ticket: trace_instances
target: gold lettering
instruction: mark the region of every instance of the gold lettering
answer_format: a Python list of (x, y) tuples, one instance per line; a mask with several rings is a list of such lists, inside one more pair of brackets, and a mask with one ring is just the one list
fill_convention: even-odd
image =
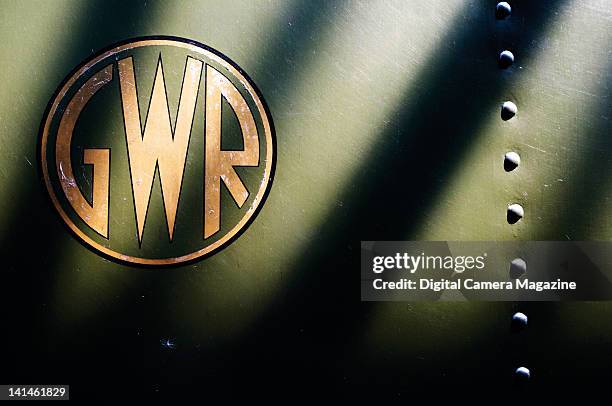
[(156, 170), (158, 166), (170, 241), (172, 240), (186, 158), (202, 69), (202, 62), (188, 57), (183, 82), (174, 132), (171, 125), (161, 58), (159, 61), (152, 91), (149, 110), (145, 123), (144, 134), (141, 125), (132, 57), (118, 61), (123, 112), (125, 124), (133, 192), (136, 210), (139, 243), (141, 243), (151, 190)]
[[(206, 76), (206, 108), (205, 117), (206, 121), (205, 174), (204, 237), (208, 238), (220, 230), (220, 181), (221, 178), (240, 208), (248, 198), (249, 193), (232, 166), (257, 166), (259, 158), (259, 142), (256, 125), (252, 114), (246, 102), (240, 93), (228, 79), (212, 67), (207, 65)], [(235, 112), (240, 124), (245, 149), (241, 151), (221, 151), (221, 109), (222, 101), (221, 97), (225, 98)]]
[(70, 204), (84, 222), (103, 237), (108, 238), (108, 215), (110, 149), (84, 149), (83, 163), (93, 165), (93, 194), (92, 205), (90, 205), (81, 192), (76, 181), (71, 163), (71, 143), (73, 131), (80, 113), (91, 98), (101, 88), (112, 80), (112, 65), (108, 65), (89, 79), (76, 93), (66, 108), (59, 125), (56, 144), (56, 156), (58, 177), (63, 190)]

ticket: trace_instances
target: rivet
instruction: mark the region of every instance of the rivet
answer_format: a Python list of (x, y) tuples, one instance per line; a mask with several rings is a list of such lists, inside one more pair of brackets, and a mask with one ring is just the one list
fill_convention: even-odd
[(516, 312), (512, 317), (512, 321), (515, 326), (522, 327), (526, 327), (528, 323), (528, 319), (527, 317), (524, 313), (520, 312)]
[(521, 258), (516, 258), (511, 261), (510, 266), (509, 272), (510, 278), (515, 279), (517, 279), (527, 272), (527, 265), (525, 261)]
[(522, 206), (518, 204), (512, 204), (508, 206), (507, 211), (507, 220), (509, 224), (514, 224), (516, 223), (523, 218), (524, 214), (524, 210)]
[(508, 172), (512, 171), (517, 168), (520, 164), (521, 159), (518, 153), (511, 151), (512, 152), (507, 152), (504, 157), (504, 168), (506, 172)]
[(501, 116), (502, 120), (506, 121), (510, 119), (516, 115), (518, 110), (517, 106), (512, 102), (511, 101), (507, 101), (503, 103), (501, 110)]
[(526, 381), (530, 379), (530, 371), (528, 368), (524, 367), (520, 367), (515, 370), (515, 374), (517, 378), (523, 381)]
[(499, 67), (504, 69), (510, 67), (514, 62), (514, 56), (512, 52), (507, 50), (503, 50), (499, 55), (498, 61)]
[(496, 18), (500, 20), (509, 17), (511, 14), (511, 7), (509, 3), (505, 2), (499, 2), (496, 6)]

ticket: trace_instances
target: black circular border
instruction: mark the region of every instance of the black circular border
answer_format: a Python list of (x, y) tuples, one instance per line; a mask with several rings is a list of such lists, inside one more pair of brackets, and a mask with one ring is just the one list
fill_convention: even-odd
[[(268, 105), (261, 91), (250, 77), (238, 64), (221, 52), (211, 47), (197, 41), (177, 36), (160, 35), (144, 36), (130, 38), (114, 43), (95, 52), (69, 72), (60, 83), (52, 95), (46, 107), (39, 127), (36, 153), (39, 173), (39, 180), (45, 191), (47, 190), (42, 168), (42, 140), (45, 123), (54, 102), (61, 90), (74, 74), (83, 67), (92, 59), (117, 47), (138, 41), (155, 40), (165, 40), (181, 42), (199, 47), (218, 56), (227, 62), (240, 73), (252, 87), (259, 98), (269, 120), (273, 152), (269, 179), (261, 201), (245, 224), (230, 238), (218, 247), (207, 253), (192, 259), (172, 264), (144, 264), (127, 261), (109, 255), (99, 250), (85, 241), (79, 236), (60, 218), (62, 224), (78, 242), (89, 250), (106, 259), (116, 263), (137, 268), (153, 269), (174, 268), (184, 267), (203, 260), (222, 251), (238, 239), (252, 224), (265, 204), (271, 190), (276, 170), (277, 148), (276, 133), (272, 115)], [(47, 200), (52, 207), (54, 212), (58, 213), (50, 195), (46, 192)]]

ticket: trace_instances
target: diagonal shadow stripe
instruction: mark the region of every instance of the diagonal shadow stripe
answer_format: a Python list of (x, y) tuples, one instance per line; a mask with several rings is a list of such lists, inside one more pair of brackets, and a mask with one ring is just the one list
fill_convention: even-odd
[[(594, 112), (589, 112), (593, 120), (588, 122), (585, 132), (581, 132), (581, 138), (588, 143), (579, 159), (578, 165), (572, 168), (572, 184), (577, 185), (578, 189), (567, 189), (565, 193), (556, 198), (558, 211), (555, 217), (558, 221), (537, 227), (535, 231), (538, 240), (553, 240), (564, 239), (569, 235), (575, 240), (588, 240), (592, 237), (591, 230), (596, 221), (607, 214), (601, 211), (601, 207), (608, 198), (609, 189), (602, 189), (602, 184), (609, 184), (612, 165), (609, 154), (612, 149), (610, 135), (610, 111), (612, 111), (609, 91), (602, 90), (603, 98), (599, 98)], [(557, 334), (561, 334), (563, 327), (569, 325), (563, 313), (570, 307), (580, 309), (580, 313), (587, 319), (597, 319), (598, 315), (593, 313), (594, 309), (604, 313), (610, 302), (580, 303), (536, 303), (528, 302), (513, 304), (514, 311), (522, 311), (530, 317), (529, 328), (519, 334), (511, 334), (503, 344), (504, 365), (529, 365), (541, 375), (539, 385), (552, 388), (560, 385), (560, 378), (572, 384), (577, 372), (562, 374), (558, 373), (567, 367), (568, 357), (573, 357), (574, 348), (563, 348), (563, 346), (576, 345), (573, 341), (552, 339)], [(610, 290), (611, 283), (588, 258), (584, 258), (585, 266), (581, 269), (581, 273), (571, 278), (581, 285), (585, 284), (595, 285), (590, 299), (602, 300)], [(602, 333), (601, 337), (585, 336), (584, 340), (591, 344), (580, 346), (581, 365), (606, 365), (605, 359), (612, 357)], [(596, 382), (600, 377), (599, 371), (590, 369), (580, 371), (581, 379)], [(609, 68), (603, 88), (609, 90), (612, 77)], [(552, 340), (559, 347), (549, 351), (546, 357), (539, 351), (543, 348), (550, 349)], [(560, 357), (551, 354), (563, 354)]]
[[(17, 336), (6, 335), (2, 338), (4, 348), (15, 348), (13, 358), (6, 360), (8, 365), (23, 365), (16, 371), (11, 371), (11, 380), (17, 376), (30, 377), (35, 376), (42, 377), (66, 372), (70, 365), (77, 367), (82, 362), (74, 357), (86, 353), (92, 363), (100, 362), (100, 375), (112, 359), (132, 360), (129, 367), (116, 373), (128, 375), (137, 364), (150, 371), (151, 378), (160, 377), (158, 367), (167, 354), (159, 354), (159, 338), (168, 324), (167, 300), (149, 301), (146, 306), (134, 305), (132, 298), (141, 296), (133, 292), (108, 299), (112, 306), (105, 306), (96, 313), (95, 319), (83, 321), (70, 332), (62, 331), (60, 335), (70, 341), (61, 343), (61, 349), (72, 354), (64, 361), (68, 364), (61, 371), (53, 370), (53, 365), (33, 371), (26, 365), (38, 365), (37, 360), (53, 357), (39, 341), (41, 337), (47, 337), (57, 316), (47, 313), (44, 306), (52, 300), (57, 274), (48, 271), (63, 267), (62, 257), (74, 242), (55, 217), (41, 210), (40, 206), (52, 211), (43, 188), (33, 181), (30, 187), (21, 189), (15, 200), (27, 203), (18, 205), (5, 226), (8, 232), (0, 237), (5, 255), (9, 260), (5, 270), (5, 286), (31, 286), (31, 290), (24, 294), (15, 302), (15, 295), (5, 295), (13, 302), (6, 304), (21, 309), (9, 319), (21, 333)], [(81, 25), (72, 28), (75, 40), (70, 43), (65, 53), (73, 63), (62, 60), (54, 63), (62, 69), (80, 63), (91, 48), (96, 49), (121, 39), (148, 34), (151, 24), (144, 15), (152, 7), (142, 2), (134, 2), (124, 5), (120, 2), (110, 3), (101, 1), (89, 4)], [(279, 30), (272, 40), (260, 71), (269, 73), (274, 65), (274, 75), (263, 78), (272, 81), (277, 74), (289, 82), (294, 65), (281, 63), (288, 59), (299, 61), (301, 55), (317, 43), (313, 38), (327, 24), (331, 23), (329, 9), (334, 5), (330, 2), (300, 2), (292, 11), (292, 30)], [(168, 288), (168, 283), (178, 276), (170, 277), (165, 273), (138, 271), (139, 290), (153, 295)], [(92, 348), (103, 347), (105, 341), (121, 343), (121, 349), (110, 356), (110, 350), (100, 350), (99, 356), (91, 353)], [(135, 331), (134, 319), (147, 326), (147, 341), (131, 333)], [(24, 246), (37, 247), (37, 256), (15, 256)], [(286, 49), (287, 54), (280, 54), (274, 45), (288, 40), (294, 46)], [(109, 331), (101, 331), (98, 326), (111, 326)], [(44, 233), (31, 234), (31, 230), (44, 230)], [(23, 314), (29, 315), (28, 320), (20, 319)], [(87, 334), (87, 341), (82, 339), (83, 334)], [(73, 375), (65, 376), (74, 380)], [(65, 328), (65, 324), (57, 323)]]
[[(5, 302), (2, 309), (18, 309), (18, 311), (8, 310), (5, 319), (18, 334), (2, 336), (1, 346), (13, 349), (5, 361), (16, 369), (3, 372), (8, 380), (24, 378), (58, 376), (68, 369), (59, 370), (48, 362), (44, 363), (38, 362), (54, 352), (39, 340), (48, 338), (49, 333), (60, 333), (53, 328), (57, 315), (47, 313), (47, 305), (52, 299), (57, 274), (49, 270), (62, 268), (62, 256), (73, 241), (55, 216), (49, 215), (53, 209), (41, 183), (32, 176), (20, 185), (14, 185), (13, 199), (18, 202), (4, 227), (5, 231), (0, 237), (0, 243), (5, 261), (3, 270), (5, 293), (1, 295)], [(91, 52), (124, 38), (142, 34), (147, 31), (149, 14), (155, 9), (146, 7), (146, 2), (123, 2), (114, 0), (88, 2), (77, 24), (69, 27), (73, 34), (67, 44), (55, 44), (52, 38), (45, 38), (51, 51), (57, 46), (62, 46), (62, 52), (45, 54), (48, 76), (56, 77), (57, 69), (61, 70), (59, 78), (79, 63)], [(37, 131), (21, 135), (32, 139), (30, 143), (32, 150), (24, 152), (33, 157), (36, 145)], [(53, 89), (47, 95), (39, 95), (44, 102), (33, 106), (38, 112), (36, 116), (41, 118), (46, 103)], [(36, 81), (32, 84), (45, 90), (50, 82), (52, 87), (60, 82), (50, 79), (45, 82)], [(137, 318), (141, 309), (135, 308), (127, 313)], [(40, 167), (35, 175), (40, 178)], [(97, 322), (104, 323), (104, 317)], [(48, 24), (58, 24), (56, 20)], [(38, 366), (34, 370), (31, 365)]]
[[(479, 23), (465, 25), (460, 17), (441, 41), (442, 46), (414, 81), (418, 85), (410, 89), (389, 119), (393, 124), (381, 130), (379, 141), (338, 198), (346, 204), (333, 210), (317, 233), (319, 238), (307, 246), (295, 262), (296, 266), (282, 296), (269, 306), (269, 311), (253, 326), (249, 344), (242, 342), (236, 357), (247, 365), (256, 364), (260, 353), (266, 353), (269, 359), (281, 359), (274, 366), (283, 371), (298, 363), (323, 381), (329, 375), (341, 374), (343, 350), (357, 329), (368, 320), (371, 310), (377, 305), (359, 302), (359, 279), (354, 277), (353, 270), (359, 269), (359, 240), (402, 240), (412, 232), (436, 199), (445, 180), (453, 171), (474, 142), (473, 136), (492, 105), (497, 105), (507, 97), (509, 81), (501, 80), (495, 57), (502, 48), (515, 49), (521, 44), (528, 45), (542, 36), (555, 11), (563, 5), (563, 1), (534, 2), (515, 1), (513, 20), (521, 22), (508, 40), (496, 37), (486, 26), (491, 17), (479, 7), (473, 7), (472, 13), (485, 13), (474, 18)], [(528, 61), (534, 46), (524, 46), (519, 55), (522, 60)], [(293, 343), (301, 352), (286, 354), (287, 342)], [(404, 375), (418, 374), (407, 366)], [(246, 368), (245, 376), (255, 372)], [(494, 11), (494, 2), (488, 7)]]

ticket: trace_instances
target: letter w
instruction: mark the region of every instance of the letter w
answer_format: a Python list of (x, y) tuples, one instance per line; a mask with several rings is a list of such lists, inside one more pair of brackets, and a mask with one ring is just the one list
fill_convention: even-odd
[(194, 115), (202, 69), (202, 62), (189, 57), (187, 59), (174, 131), (172, 130), (161, 58), (160, 54), (148, 111), (143, 134), (142, 130), (133, 63), (131, 56), (118, 62), (123, 113), (125, 125), (133, 193), (135, 205), (139, 244), (142, 240), (143, 231), (153, 183), (157, 167), (159, 167), (160, 180), (170, 240), (172, 240), (179, 198)]

